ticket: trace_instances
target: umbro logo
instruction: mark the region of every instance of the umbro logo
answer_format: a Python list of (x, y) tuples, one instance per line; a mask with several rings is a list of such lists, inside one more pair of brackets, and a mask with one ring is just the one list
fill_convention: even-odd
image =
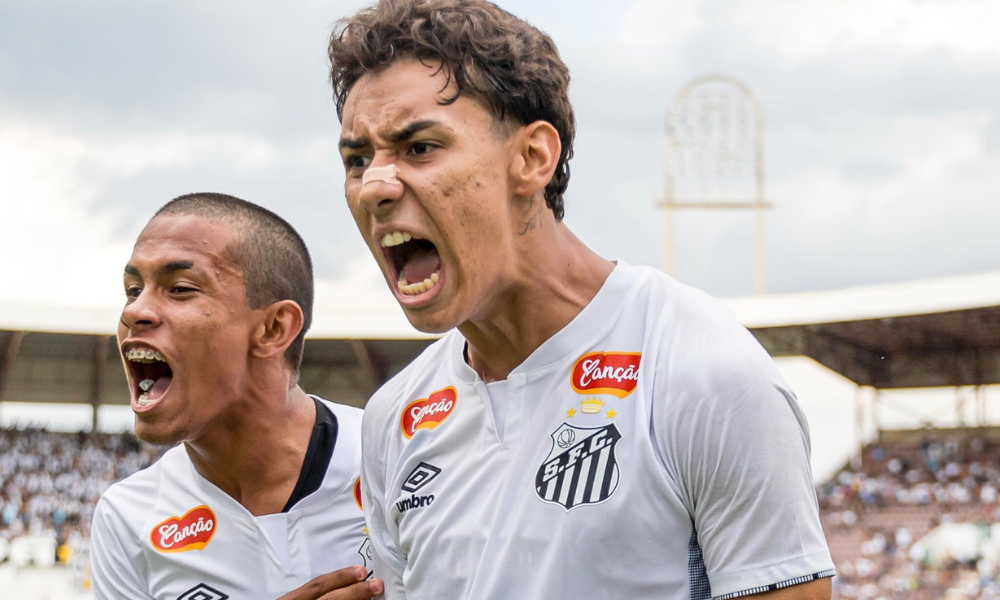
[(436, 477), (441, 471), (441, 469), (425, 462), (421, 462), (414, 468), (408, 476), (401, 489), (406, 492), (414, 493), (423, 487)]
[(211, 587), (203, 583), (201, 583), (180, 595), (176, 600), (228, 600), (230, 596)]
[(411, 494), (408, 498), (404, 498), (396, 502), (396, 507), (400, 514), (412, 509), (421, 508), (431, 505), (435, 498), (434, 494), (421, 496), (418, 496), (414, 493), (424, 487), (441, 473), (441, 469), (425, 462), (420, 462), (409, 474), (401, 487), (401, 492), (407, 492)]

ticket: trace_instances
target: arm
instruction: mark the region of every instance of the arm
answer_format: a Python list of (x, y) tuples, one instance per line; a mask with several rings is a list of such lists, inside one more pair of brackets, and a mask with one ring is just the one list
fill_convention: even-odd
[(731, 598), (754, 594), (762, 598), (829, 598), (829, 583), (823, 581), (833, 575), (833, 566), (820, 523), (809, 461), (809, 437), (805, 419), (769, 356), (742, 330), (746, 337), (709, 329), (709, 337), (670, 365), (659, 365), (673, 375), (658, 374), (656, 381), (666, 383), (665, 389), (656, 391), (652, 419), (661, 458), (689, 510), (713, 598)]
[(831, 589), (831, 581), (828, 577), (808, 583), (751, 596), (748, 598), (764, 600), (830, 600), (832, 592)]
[(134, 541), (134, 537), (108, 503), (102, 499), (96, 508), (93, 519), (91, 533), (91, 566), (94, 595), (96, 600), (117, 600), (123, 598), (138, 600), (154, 600), (149, 594), (144, 575), (146, 568), (141, 549)]

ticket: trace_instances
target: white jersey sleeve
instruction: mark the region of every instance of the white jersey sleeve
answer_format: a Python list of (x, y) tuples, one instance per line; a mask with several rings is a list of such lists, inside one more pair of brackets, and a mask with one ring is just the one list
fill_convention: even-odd
[(139, 600), (154, 600), (148, 591), (148, 574), (141, 547), (130, 530), (124, 523), (121, 516), (103, 497), (97, 506), (92, 521), (90, 554), (92, 565), (92, 584), (96, 600), (118, 600), (124, 598)]
[(807, 422), (771, 358), (727, 309), (699, 293), (696, 302), (677, 310), (701, 312), (700, 318), (680, 321), (699, 325), (686, 331), (674, 329), (672, 341), (685, 352), (663, 352), (669, 360), (658, 362), (651, 424), (655, 445), (692, 517), (696, 546), (700, 550), (713, 598), (737, 597), (832, 575), (833, 566), (820, 523), (809, 461), (810, 445)]
[(374, 577), (381, 579), (385, 585), (384, 600), (406, 600), (406, 595), (403, 583), (406, 560), (396, 547), (391, 534), (387, 517), (386, 480), (388, 472), (387, 458), (393, 437), (398, 428), (394, 426), (394, 414), (391, 410), (391, 403), (376, 400), (387, 392), (385, 387), (368, 404), (364, 413), (362, 425), (362, 471), (361, 476), (362, 504), (373, 550)]

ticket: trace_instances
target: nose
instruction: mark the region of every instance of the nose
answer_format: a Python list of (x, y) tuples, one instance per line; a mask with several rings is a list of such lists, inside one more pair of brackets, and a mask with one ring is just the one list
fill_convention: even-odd
[(396, 178), (397, 169), (394, 164), (385, 164), (379, 165), (374, 162), (368, 167), (359, 192), (359, 202), (362, 208), (374, 215), (379, 216), (389, 212), (402, 198), (404, 191), (404, 186), (401, 181)]
[(143, 290), (132, 300), (127, 303), (122, 312), (121, 323), (134, 334), (158, 326), (161, 322), (161, 318), (155, 305), (154, 292), (148, 288)]

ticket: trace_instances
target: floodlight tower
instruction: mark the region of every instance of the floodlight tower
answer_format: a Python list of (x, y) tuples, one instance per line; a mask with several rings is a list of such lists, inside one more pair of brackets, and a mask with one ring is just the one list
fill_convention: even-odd
[(748, 86), (733, 77), (721, 74), (710, 74), (693, 79), (676, 94), (667, 116), (666, 197), (659, 205), (665, 211), (665, 244), (664, 271), (674, 273), (673, 230), (674, 211), (682, 209), (752, 210), (756, 213), (754, 293), (764, 293), (764, 211), (771, 207), (764, 195), (763, 115), (760, 104)]

